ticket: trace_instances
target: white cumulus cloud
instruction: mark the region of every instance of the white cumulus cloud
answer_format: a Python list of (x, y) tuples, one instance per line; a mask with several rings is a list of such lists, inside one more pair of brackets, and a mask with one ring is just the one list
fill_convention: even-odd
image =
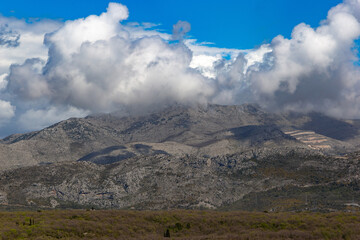
[[(319, 111), (339, 117), (360, 117), (360, 82), (359, 67), (355, 64), (358, 60), (355, 42), (360, 37), (360, 7), (360, 1), (345, 1), (329, 11), (327, 19), (322, 21), (319, 27), (313, 28), (303, 22), (294, 28), (290, 40), (280, 35), (273, 39), (270, 45), (266, 47), (269, 51), (264, 51), (263, 60), (248, 67), (249, 60), (245, 55), (245, 62), (237, 61), (230, 66), (226, 72), (221, 74), (218, 79), (220, 86), (223, 82), (231, 85), (227, 89), (229, 95), (238, 96), (237, 100), (255, 101), (272, 109), (281, 110), (308, 111)], [(244, 65), (249, 68), (244, 74)]]
[(19, 116), (17, 123), (22, 130), (26, 131), (30, 131), (36, 129), (41, 129), (47, 127), (52, 124), (60, 121), (66, 119), (74, 117), (84, 117), (90, 113), (87, 111), (81, 110), (71, 106), (67, 106), (61, 107), (50, 106), (50, 107), (42, 109), (30, 109), (25, 112)]
[(15, 114), (15, 107), (11, 105), (11, 103), (6, 101), (0, 100), (0, 126), (8, 122)]
[(68, 105), (95, 112), (113, 111), (122, 106), (140, 110), (146, 108), (156, 108), (176, 102), (187, 104), (202, 102), (206, 102), (209, 96), (213, 94), (211, 86), (200, 73), (189, 68), (193, 53), (182, 43), (170, 44), (159, 36), (144, 36), (134, 39), (132, 32), (125, 29), (119, 22), (127, 18), (128, 14), (127, 8), (120, 4), (110, 3), (107, 11), (99, 16), (91, 16), (73, 21), (68, 21), (59, 30), (47, 35), (45, 42), (50, 49), (47, 63), (40, 72), (34, 65), (40, 62), (34, 59), (27, 61), (22, 65), (13, 66), (9, 79), (9, 90), (18, 97), (22, 99), (29, 99), (48, 98), (53, 104)]
[(272, 110), (317, 111), (339, 117), (360, 118), (360, 71), (355, 42), (360, 38), (360, 0), (347, 0), (329, 10), (327, 18), (315, 29), (304, 23), (295, 26), (289, 39), (279, 35), (270, 42), (255, 49), (237, 49), (217, 48), (208, 43), (198, 43), (195, 39), (184, 36), (191, 28), (190, 23), (180, 21), (174, 25), (173, 34), (167, 33), (157, 29), (160, 25), (149, 23), (122, 23), (128, 18), (129, 12), (126, 6), (116, 3), (110, 3), (106, 11), (98, 16), (94, 15), (61, 23), (45, 20), (33, 23), (22, 20), (0, 17), (0, 108), (4, 109), (0, 119), (8, 120), (13, 118), (11, 127), (20, 131), (37, 129), (65, 118), (99, 112), (108, 112), (123, 109), (130, 112), (142, 112), (161, 108), (175, 103), (188, 104), (208, 103), (239, 104), (246, 102), (256, 102)]

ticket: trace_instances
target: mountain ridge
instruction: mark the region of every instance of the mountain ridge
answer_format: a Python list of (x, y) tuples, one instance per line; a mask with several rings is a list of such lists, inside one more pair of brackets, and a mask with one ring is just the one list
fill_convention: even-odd
[[(105, 114), (65, 120), (39, 131), (8, 136), (0, 141), (0, 207), (9, 208), (16, 206), (53, 208), (58, 207), (82, 207), (151, 209), (188, 208), (260, 209), (264, 210), (281, 208), (273, 199), (288, 188), (295, 202), (301, 202), (305, 190), (315, 196), (319, 196), (318, 189), (326, 188), (331, 197), (324, 197), (322, 209), (343, 209), (345, 202), (340, 201), (334, 192), (339, 191), (360, 196), (358, 188), (352, 189), (343, 184), (348, 183), (358, 186), (359, 177), (354, 169), (358, 169), (360, 155), (352, 154), (359, 146), (360, 126), (356, 121), (341, 120), (314, 113), (307, 114), (289, 113), (268, 113), (257, 105), (247, 104), (238, 106), (207, 105), (194, 107), (176, 106), (155, 113), (133, 116), (120, 116), (116, 114)], [(249, 200), (255, 192), (272, 203), (253, 206)], [(307, 205), (302, 203), (285, 209), (306, 209)], [(333, 204), (334, 199), (342, 204)]]

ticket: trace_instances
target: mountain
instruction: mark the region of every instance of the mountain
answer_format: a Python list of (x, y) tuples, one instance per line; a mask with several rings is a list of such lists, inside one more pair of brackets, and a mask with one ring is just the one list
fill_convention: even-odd
[(355, 120), (344, 120), (331, 118), (318, 113), (303, 114), (295, 113), (270, 113), (253, 104), (245, 104), (238, 106), (209, 105), (205, 106), (173, 106), (159, 112), (135, 116), (124, 117), (117, 113), (96, 115), (83, 118), (72, 118), (35, 132), (11, 135), (0, 141), (0, 203), (3, 208), (24, 207), (86, 207), (152, 209), (185, 208), (260, 209), (307, 209), (315, 198), (318, 204), (310, 207), (325, 209), (341, 209), (347, 206), (349, 199), (359, 196), (357, 168), (360, 156), (356, 151), (360, 145), (360, 122)]

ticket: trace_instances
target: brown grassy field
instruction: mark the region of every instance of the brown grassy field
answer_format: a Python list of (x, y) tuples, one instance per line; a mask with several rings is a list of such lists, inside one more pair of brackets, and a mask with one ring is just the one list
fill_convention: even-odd
[[(360, 213), (288, 213), (233, 212), (180, 210), (168, 211), (136, 211), (114, 210), (47, 210), (45, 211), (30, 211), (0, 212), (0, 219), (1, 239), (360, 239)], [(165, 238), (163, 234), (168, 231), (170, 238)]]

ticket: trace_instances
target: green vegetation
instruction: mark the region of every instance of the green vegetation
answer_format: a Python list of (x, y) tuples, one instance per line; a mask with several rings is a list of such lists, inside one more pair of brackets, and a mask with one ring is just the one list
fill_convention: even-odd
[(303, 212), (299, 213), (289, 212), (274, 213), (256, 212), (230, 212), (185, 210), (163, 211), (136, 211), (114, 210), (50, 210), (42, 211), (28, 211), (0, 212), (0, 239), (7, 239), (161, 239), (165, 238), (176, 239), (356, 239), (360, 238), (360, 213), (347, 213), (343, 212), (331, 213), (317, 213)]
[(219, 209), (223, 211), (236, 211), (240, 210), (257, 211), (275, 211), (280, 212), (303, 211), (314, 211), (331, 212), (336, 211), (359, 210), (360, 208), (358, 204), (360, 197), (360, 192), (358, 189), (358, 182), (355, 186), (351, 184), (347, 185), (340, 183), (331, 183), (324, 186), (317, 186), (301, 187), (289, 185), (260, 192), (252, 192), (244, 196), (241, 200), (221, 206)]

